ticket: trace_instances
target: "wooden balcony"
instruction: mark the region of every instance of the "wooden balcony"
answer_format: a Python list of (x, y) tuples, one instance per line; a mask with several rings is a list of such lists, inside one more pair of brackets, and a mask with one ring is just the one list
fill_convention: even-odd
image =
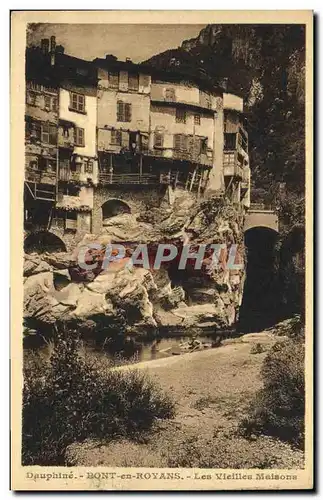
[(107, 185), (111, 184), (118, 185), (152, 185), (159, 184), (160, 180), (159, 175), (151, 174), (129, 173), (119, 173), (99, 172), (99, 183)]
[(223, 157), (224, 176), (227, 177), (233, 177), (241, 179), (243, 178), (243, 169), (237, 158), (238, 154), (236, 150), (231, 150), (233, 151), (225, 151)]

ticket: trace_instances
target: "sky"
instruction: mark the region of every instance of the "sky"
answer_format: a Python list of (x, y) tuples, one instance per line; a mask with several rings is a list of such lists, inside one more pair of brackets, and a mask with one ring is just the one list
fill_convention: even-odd
[(134, 62), (141, 62), (156, 54), (172, 48), (177, 48), (184, 40), (196, 37), (205, 25), (186, 25), (182, 24), (178, 25), (150, 24), (143, 25), (137, 24), (62, 24), (43, 23), (33, 26), (27, 37), (27, 44), (39, 45), (41, 38), (48, 38), (52, 35), (56, 35), (56, 43), (65, 47), (65, 53), (77, 57), (89, 60), (99, 57), (103, 58), (107, 54), (113, 54), (123, 61), (127, 56)]

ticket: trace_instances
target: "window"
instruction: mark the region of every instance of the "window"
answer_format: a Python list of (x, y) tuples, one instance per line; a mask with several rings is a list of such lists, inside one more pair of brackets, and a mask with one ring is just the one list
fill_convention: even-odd
[(212, 106), (211, 101), (211, 97), (208, 93), (201, 90), (199, 92), (199, 99), (200, 105), (206, 108), (211, 109)]
[(85, 162), (84, 167), (85, 174), (86, 173), (88, 173), (92, 174), (93, 172), (93, 162), (89, 160), (90, 161)]
[(173, 102), (177, 101), (176, 100), (175, 89), (173, 88), (166, 88), (165, 91), (165, 100)]
[(84, 147), (85, 145), (84, 129), (82, 128), (76, 127), (75, 130), (75, 145), (79, 147)]
[(128, 77), (128, 88), (129, 90), (138, 91), (139, 89), (139, 75), (129, 74)]
[(71, 92), (70, 95), (70, 109), (74, 111), (81, 112), (85, 112), (85, 96), (81, 94), (76, 94), (78, 93)]
[(110, 88), (114, 88), (118, 89), (119, 87), (119, 74), (118, 72), (114, 73), (110, 72), (109, 75), (109, 86)]
[(48, 144), (56, 145), (57, 143), (57, 129), (55, 125), (52, 125), (48, 123), (42, 123), (41, 128), (41, 142)]
[(50, 96), (44, 96), (44, 100), (45, 108), (51, 109), (51, 100)]
[(120, 101), (118, 101), (117, 106), (117, 121), (122, 122), (130, 122), (131, 120), (131, 104)]
[(163, 147), (164, 137), (162, 133), (155, 132), (154, 137), (154, 147)]
[(176, 123), (186, 123), (186, 114), (185, 110), (181, 109), (176, 109)]
[(36, 97), (37, 97), (35, 93), (33, 92), (28, 92), (27, 95), (27, 103), (34, 106), (36, 105)]
[(201, 122), (200, 118), (201, 118), (199, 114), (195, 114), (194, 117), (194, 124), (196, 125), (200, 125), (200, 120)]
[(116, 145), (121, 146), (122, 136), (122, 134), (120, 130), (111, 130), (111, 143), (112, 145)]
[(233, 153), (227, 153), (225, 154), (224, 155), (224, 164), (231, 164), (235, 162), (235, 154)]
[(236, 148), (236, 134), (234, 133), (225, 133), (224, 136), (224, 150), (235, 150)]
[(207, 139), (205, 138), (201, 138), (200, 143), (200, 153), (202, 154), (206, 154), (207, 152)]
[(188, 147), (188, 138), (186, 135), (180, 134), (175, 134), (174, 137), (174, 149), (177, 151), (187, 151)]
[(57, 111), (57, 99), (58, 98), (46, 95), (44, 97), (44, 106), (46, 110), (55, 111)]

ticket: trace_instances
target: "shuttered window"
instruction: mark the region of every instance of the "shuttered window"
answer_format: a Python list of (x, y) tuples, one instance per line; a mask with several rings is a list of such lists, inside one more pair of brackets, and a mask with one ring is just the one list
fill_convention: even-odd
[(156, 132), (155, 131), (154, 138), (154, 147), (163, 147), (164, 137), (162, 133)]
[(111, 130), (111, 145), (121, 145), (122, 135), (120, 130)]
[(117, 106), (117, 121), (122, 122), (130, 122), (131, 120), (131, 104), (123, 102), (124, 101), (118, 101)]
[(57, 143), (57, 129), (55, 125), (53, 125), (46, 123), (42, 123), (41, 128), (41, 140), (42, 142), (47, 144), (56, 145)]
[(178, 109), (177, 107), (176, 112), (176, 123), (186, 123), (186, 111), (182, 109)]
[(119, 73), (117, 72), (109, 72), (109, 87), (112, 88), (118, 89), (119, 87)]
[(84, 147), (85, 145), (85, 138), (84, 129), (82, 128), (76, 127), (75, 130), (75, 145), (79, 147)]
[(187, 151), (188, 147), (188, 138), (186, 135), (180, 134), (175, 134), (174, 137), (174, 149), (177, 151)]
[(194, 124), (196, 125), (200, 125), (200, 120), (201, 122), (200, 118), (201, 118), (199, 114), (195, 114), (194, 117)]
[(133, 74), (129, 74), (128, 77), (128, 89), (134, 91), (138, 91), (139, 89), (139, 75)]
[(76, 94), (78, 93), (71, 92), (70, 95), (70, 109), (74, 111), (83, 112), (85, 112), (85, 96), (81, 94)]

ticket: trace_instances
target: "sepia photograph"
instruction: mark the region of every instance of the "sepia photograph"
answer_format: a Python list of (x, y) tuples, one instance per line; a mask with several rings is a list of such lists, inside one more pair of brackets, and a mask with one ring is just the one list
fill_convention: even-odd
[(17, 252), (12, 289), (12, 388), (13, 394), (12, 489), (50, 489), (152, 490), (305, 489), (313, 488), (312, 395), (313, 388), (312, 191), (312, 11), (297, 11), (250, 11), (244, 22), (237, 12), (183, 12), (135, 13), (101, 12), (12, 12), (11, 56), (12, 62), (11, 132), (12, 142), (12, 251)]

